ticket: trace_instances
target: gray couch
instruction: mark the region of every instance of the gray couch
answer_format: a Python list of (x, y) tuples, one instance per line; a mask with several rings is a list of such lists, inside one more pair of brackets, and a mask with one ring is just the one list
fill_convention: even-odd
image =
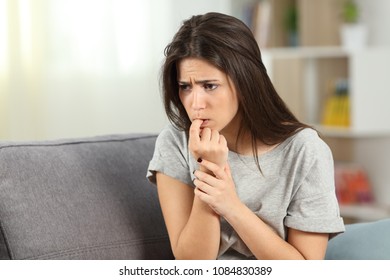
[[(128, 134), (130, 135), (111, 135), (87, 138), (23, 143), (0, 142), (0, 259), (173, 259), (158, 200), (156, 189), (145, 177), (147, 166), (154, 149), (155, 135)], [(347, 226), (347, 232), (331, 239), (326, 259), (390, 259), (390, 219), (373, 223)]]

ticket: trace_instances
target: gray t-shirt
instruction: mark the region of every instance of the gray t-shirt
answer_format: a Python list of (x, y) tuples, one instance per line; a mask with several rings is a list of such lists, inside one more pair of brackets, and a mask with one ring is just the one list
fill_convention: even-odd
[[(282, 238), (286, 240), (288, 227), (303, 231), (325, 233), (339, 233), (345, 230), (335, 193), (333, 160), (331, 150), (319, 137), (316, 131), (309, 129), (304, 129), (277, 146), (272, 150), (260, 156), (259, 160), (262, 174), (259, 170), (252, 156), (245, 156), (229, 151), (228, 160), (239, 198), (260, 218), (266, 223)], [(193, 171), (198, 169), (198, 165), (188, 149), (188, 140), (185, 132), (176, 130), (172, 125), (168, 125), (158, 136), (153, 157), (149, 164), (147, 178), (155, 184), (155, 172), (160, 172), (183, 182), (191, 187), (194, 187), (192, 180), (194, 179)], [(221, 217), (221, 239), (218, 259), (252, 259), (253, 255), (226, 220)]]

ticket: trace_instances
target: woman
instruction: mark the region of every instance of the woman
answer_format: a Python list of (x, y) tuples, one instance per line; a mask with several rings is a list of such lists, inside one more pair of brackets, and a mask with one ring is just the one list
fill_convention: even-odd
[(165, 50), (166, 57), (162, 74), (164, 105), (171, 124), (161, 132), (157, 140), (155, 152), (148, 169), (148, 178), (157, 184), (159, 199), (175, 259), (323, 259), (330, 234), (345, 231), (335, 196), (332, 153), (313, 129), (297, 120), (277, 94), (266, 72), (258, 46), (250, 30), (238, 19), (220, 13), (209, 13), (192, 17), (185, 21)]

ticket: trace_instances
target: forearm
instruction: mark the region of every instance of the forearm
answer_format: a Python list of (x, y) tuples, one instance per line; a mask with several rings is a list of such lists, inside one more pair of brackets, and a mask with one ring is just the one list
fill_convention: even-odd
[(215, 259), (217, 258), (220, 242), (220, 218), (209, 206), (195, 197), (190, 216), (187, 223), (181, 233), (174, 249), (174, 254), (176, 259)]
[(242, 203), (235, 207), (235, 210), (230, 213), (225, 218), (235, 230), (240, 237), (257, 259), (304, 259), (303, 255), (294, 247), (286, 241), (284, 240), (256, 215)]
[[(220, 243), (220, 217), (210, 206), (195, 195), (192, 202), (192, 207), (187, 220), (178, 237), (176, 244), (173, 245), (176, 259), (217, 259)], [(228, 149), (226, 139), (216, 130), (212, 130), (208, 128), (201, 129), (201, 125), (203, 121), (199, 119), (195, 119), (192, 124), (189, 131), (189, 141), (188, 146), (193, 156), (200, 163), (205, 159), (210, 158), (222, 165), (225, 165), (228, 157)], [(214, 173), (200, 165), (197, 167), (202, 171), (213, 176)], [(199, 190), (196, 188), (195, 193)]]

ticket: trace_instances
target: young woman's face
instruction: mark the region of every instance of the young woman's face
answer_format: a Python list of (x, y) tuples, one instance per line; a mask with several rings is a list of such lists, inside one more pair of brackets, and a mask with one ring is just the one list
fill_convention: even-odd
[(191, 122), (196, 119), (200, 119), (203, 121), (201, 128), (210, 127), (208, 128), (218, 130), (222, 134), (236, 133), (239, 124), (238, 111), (239, 106), (236, 91), (230, 78), (223, 72), (206, 61), (198, 58), (187, 58), (180, 61), (178, 65), (178, 72), (179, 96)]

